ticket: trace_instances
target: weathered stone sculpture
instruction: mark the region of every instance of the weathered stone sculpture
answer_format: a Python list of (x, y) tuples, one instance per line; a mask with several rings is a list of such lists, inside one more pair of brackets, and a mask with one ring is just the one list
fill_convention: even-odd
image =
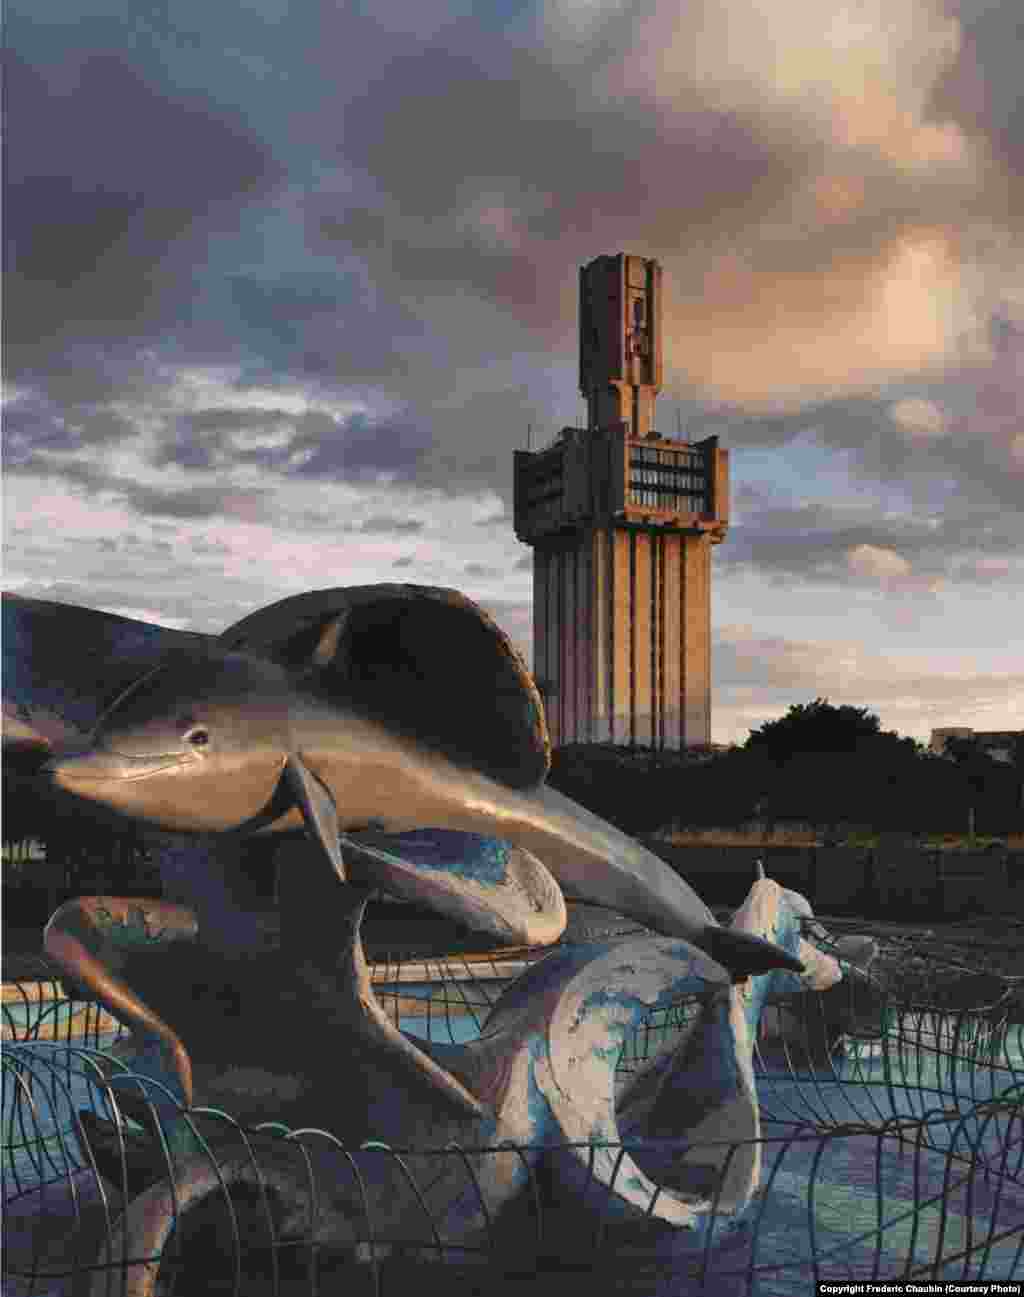
[[(531, 678), (504, 634), (470, 601), (452, 591), (402, 586), (373, 586), (300, 595), (253, 615), (197, 651), (184, 649), (127, 690), (102, 717), (88, 752), (51, 762), (49, 774), (60, 786), (126, 816), (167, 829), (212, 833), (257, 833), (303, 825), (337, 875), (442, 907), (501, 936), (543, 942), (558, 936), (559, 888), (633, 916), (659, 932), (685, 937), (740, 975), (793, 964), (790, 957), (755, 938), (722, 929), (690, 887), (631, 838), (543, 784), (550, 758), (542, 705)], [(426, 860), (409, 857), (424, 841), (401, 836), (426, 829), (469, 834), (454, 860), (426, 840)]]
[[(303, 824), (336, 877), (425, 901), (506, 941), (548, 942), (560, 935), (566, 917), (560, 884), (580, 897), (613, 906), (663, 932), (685, 936), (738, 973), (799, 964), (778, 947), (721, 928), (694, 892), (658, 858), (592, 814), (542, 784), (550, 758), (542, 707), (532, 681), (505, 636), (476, 606), (453, 592), (403, 586), (375, 586), (298, 596), (249, 617), (214, 642), (171, 636), (171, 655), (122, 692), (100, 718), (87, 753), (59, 756), (47, 767), (54, 781), (86, 801), (162, 828), (214, 835), (195, 854), (167, 849), (176, 868), (174, 902), (74, 902), (53, 917), (45, 938), (47, 951), (140, 1037), (145, 1034), (154, 1074), (173, 1076), (175, 1098), (192, 1101), (192, 1063), (209, 1048), (244, 1050), (248, 1031), (225, 1032), (174, 991), (185, 984), (162, 967), (155, 976), (118, 977), (117, 964), (138, 950), (165, 950), (187, 936), (205, 951), (250, 956), (244, 941), (226, 942), (220, 928), (244, 928), (223, 898), (197, 917), (192, 901), (208, 898), (220, 839)], [(48, 720), (83, 727), (102, 709), (102, 653), (161, 659), (151, 631), (86, 614), (90, 635), (67, 633), (85, 611), (13, 601), (5, 609), (15, 648), (4, 677), (9, 703), (31, 723), (42, 702)], [(314, 906), (315, 884), (303, 879), (292, 919), (303, 931), (314, 915), (339, 909)], [(237, 967), (211, 971), (208, 981), (251, 991), (252, 971)], [(76, 644), (66, 695), (50, 676), (61, 668), (57, 641)], [(414, 1044), (399, 1051), (430, 1072)], [(126, 670), (119, 666), (111, 675), (123, 686)]]
[[(480, 1146), (511, 1140), (523, 1151), (476, 1156), (472, 1172), (434, 1177), (428, 1210), (449, 1241), (472, 1238), (519, 1190), (544, 1142), (669, 1133), (691, 1140), (757, 1137), (757, 1112), (750, 1063), (753, 1035), (768, 986), (823, 986), (839, 979), (839, 965), (799, 937), (801, 915), (775, 884), (759, 881), (734, 925), (723, 929), (691, 889), (638, 843), (542, 784), (550, 761), (542, 707), (531, 680), (502, 633), (473, 604), (452, 592), (381, 585), (300, 596), (251, 616), (215, 641), (172, 635), (167, 658), (158, 639), (104, 619), (66, 694), (39, 675), (39, 660), (61, 669), (52, 636), (63, 614), (18, 600), (8, 605), (17, 634), (14, 670), (5, 669), (5, 697), (22, 716), (24, 742), (41, 744), (39, 707), (56, 738), (47, 774), (68, 794), (155, 827), (199, 836), (165, 838), (162, 867), (174, 900), (87, 898), (61, 907), (46, 929), (45, 949), (133, 1033), (118, 1049), (133, 1078), (117, 1083), (127, 1111), (162, 1127), (175, 1167), (175, 1191), (197, 1202), (219, 1178), (181, 1107), (214, 1103), (248, 1124), (273, 1117), (290, 1125), (328, 1128), (349, 1146), (371, 1136), (417, 1147)], [(378, 887), (428, 904), (505, 941), (551, 942), (565, 927), (564, 892), (629, 914), (665, 936), (561, 948), (509, 987), (470, 1046), (436, 1046), (402, 1033), (386, 1018), (371, 989), (358, 929), (368, 896)], [(693, 1168), (640, 1151), (628, 1162), (561, 1155), (555, 1172), (571, 1194), (601, 1185), (626, 1216), (647, 1215), (682, 1235), (701, 1235), (713, 1203), (687, 1183)], [(241, 836), (303, 826), (327, 868), (281, 868), (282, 949), (259, 954), (224, 872)], [(616, 1110), (613, 1073), (618, 1044), (650, 1009), (695, 993), (707, 1004), (686, 1042), (631, 1088)], [(157, 1244), (170, 1227), (161, 1205), (163, 1154), (147, 1165), (144, 1147), (135, 1162), (141, 1195), (129, 1209), (131, 1251)], [(395, 1238), (419, 1200), (378, 1160), (364, 1178)], [(717, 1212), (739, 1219), (757, 1184), (754, 1164), (733, 1158)], [(327, 1177), (337, 1190), (323, 1217), (328, 1237), (353, 1238), (351, 1191), (340, 1163)], [(101, 654), (134, 644), (133, 684), (119, 665), (108, 709)], [(302, 1198), (296, 1181), (279, 1171), (281, 1201)], [(72, 752), (78, 734), (98, 720), (87, 751)], [(150, 1267), (135, 1272), (143, 1293)]]
[[(494, 1005), (479, 1039), (463, 1046), (420, 1045), (465, 1090), (443, 1096), (426, 1073), (403, 1079), (386, 1073), (387, 1033), (363, 963), (355, 911), (343, 962), (347, 974), (324, 989), (339, 1012), (333, 1029), (345, 1032), (347, 1065), (353, 1041), (361, 1070), (367, 1068), (376, 1094), (376, 1127), (396, 1148), (413, 1141), (418, 1149), (475, 1148), (512, 1141), (518, 1151), (452, 1159), (439, 1175), (439, 1160), (422, 1158), (426, 1192), (416, 1195), (395, 1162), (369, 1152), (342, 1157), (321, 1150), (316, 1157), (318, 1196), (316, 1242), (352, 1248), (372, 1219), (375, 1243), (406, 1242), (420, 1231), (428, 1257), (431, 1232), (447, 1247), (478, 1244), (522, 1187), (545, 1146), (576, 1145), (548, 1156), (569, 1221), (601, 1217), (615, 1224), (661, 1226), (666, 1253), (705, 1247), (712, 1228), (716, 1245), (741, 1228), (760, 1183), (760, 1124), (751, 1053), (766, 996), (828, 989), (842, 977), (841, 963), (801, 937), (801, 915), (784, 889), (761, 877), (733, 921), (735, 930), (772, 937), (805, 963), (804, 975), (776, 971), (736, 984), (709, 958), (682, 940), (644, 938), (561, 947), (524, 973)], [(173, 1191), (164, 1178), (137, 1196), (104, 1261), (161, 1254), (177, 1211), (222, 1192), (222, 1182), (255, 1186), (259, 1178), (251, 1159), (241, 1148), (220, 1147), (215, 1163), (202, 1152), (183, 1157)], [(650, 1011), (695, 994), (704, 1006), (678, 1044), (659, 1055), (616, 1097), (615, 1066), (622, 1044)], [(260, 1174), (275, 1194), (278, 1235), (308, 1231), (310, 1189), (300, 1160), (282, 1160), (279, 1153), (260, 1160)], [(156, 1267), (138, 1267), (128, 1291), (135, 1297), (151, 1293)], [(337, 1062), (325, 1058), (320, 1067), (337, 1082)], [(407, 1152), (402, 1159), (415, 1173), (418, 1157)], [(357, 1167), (363, 1185), (357, 1188), (349, 1163)], [(373, 1047), (367, 1056), (357, 1052), (364, 1041)]]
[(753, 1050), (766, 998), (828, 989), (839, 982), (847, 965), (805, 939), (801, 932), (809, 907), (804, 899), (766, 878), (759, 866), (759, 877), (731, 923), (734, 930), (774, 941), (801, 960), (805, 970), (799, 975), (781, 969), (713, 989), (675, 1047), (660, 1053), (630, 1079), (614, 1106), (606, 1102), (590, 1137), (626, 1142), (632, 1150), (631, 1165), (620, 1165), (610, 1195), (608, 1171), (619, 1154), (605, 1155), (606, 1176), (590, 1174), (589, 1158), (578, 1151), (558, 1156), (555, 1167), (570, 1199), (602, 1211), (610, 1221), (653, 1221), (676, 1227), (665, 1234), (669, 1252), (705, 1246), (709, 1229), (716, 1228), (716, 1244), (743, 1226), (745, 1214), (759, 1186), (761, 1159), (759, 1108), (753, 1074)]

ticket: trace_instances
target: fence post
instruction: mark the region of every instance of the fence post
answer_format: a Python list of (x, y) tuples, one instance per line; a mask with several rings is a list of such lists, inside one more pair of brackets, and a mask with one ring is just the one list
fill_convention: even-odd
[(864, 913), (872, 913), (878, 907), (879, 899), (875, 866), (875, 848), (868, 848), (864, 864), (864, 875), (862, 891), (862, 903)]
[(934, 876), (933, 903), (936, 913), (941, 915), (945, 915), (945, 877), (941, 850), (934, 850)]

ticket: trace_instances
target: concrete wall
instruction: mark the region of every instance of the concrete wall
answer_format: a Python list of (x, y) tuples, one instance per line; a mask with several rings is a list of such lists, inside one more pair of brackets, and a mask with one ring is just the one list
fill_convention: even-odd
[(655, 839), (644, 839), (645, 845), (668, 863), (710, 904), (737, 905), (745, 896), (754, 877), (755, 862), (761, 858), (768, 876), (805, 894), (820, 913), (849, 911), (878, 917), (919, 915), (954, 918), (966, 913), (1006, 913), (1024, 916), (1024, 853), (945, 853), (896, 848), (870, 850), (854, 848), (677, 846)]

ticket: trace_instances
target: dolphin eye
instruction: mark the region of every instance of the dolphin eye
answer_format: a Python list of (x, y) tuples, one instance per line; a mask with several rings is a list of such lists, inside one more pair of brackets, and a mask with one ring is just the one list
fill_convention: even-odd
[(187, 737), (187, 742), (194, 747), (201, 747), (206, 746), (209, 742), (210, 736), (206, 729), (200, 727), (191, 731)]

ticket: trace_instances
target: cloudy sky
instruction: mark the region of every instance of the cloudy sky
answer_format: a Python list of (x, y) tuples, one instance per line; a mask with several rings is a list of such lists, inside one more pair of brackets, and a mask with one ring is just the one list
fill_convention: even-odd
[(619, 249), (662, 259), (666, 286), (666, 376), (656, 423), (696, 438), (718, 433), (732, 452), (733, 524), (714, 560), (714, 740), (725, 743), (814, 695), (877, 710), (884, 726), (923, 738), (938, 724), (1024, 728), (1024, 24), (1021, 0), (488, 0), (336, 0), (289, 5), (283, 0), (68, 0), (57, 6), (14, 0), (7, 7), (5, 255), (5, 589), (210, 632), (300, 589), (391, 580), (457, 586), (487, 607), (529, 655), (531, 571), (511, 526), (512, 450), (584, 419), (576, 375), (577, 265)]

